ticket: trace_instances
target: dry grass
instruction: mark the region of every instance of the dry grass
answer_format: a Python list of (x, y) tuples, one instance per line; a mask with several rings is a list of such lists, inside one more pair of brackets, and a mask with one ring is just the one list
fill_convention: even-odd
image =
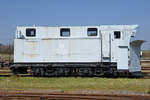
[(0, 54), (0, 61), (5, 61), (3, 62), (8, 61), (13, 61), (13, 54)]
[(150, 50), (143, 50), (142, 53), (142, 59), (146, 59), (150, 60)]

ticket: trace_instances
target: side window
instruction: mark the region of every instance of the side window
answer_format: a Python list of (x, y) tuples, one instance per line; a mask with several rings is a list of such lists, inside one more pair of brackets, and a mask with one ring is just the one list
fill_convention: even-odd
[(88, 36), (97, 36), (97, 28), (88, 28), (87, 33)]
[(31, 37), (35, 37), (36, 35), (36, 29), (32, 28), (27, 28), (26, 31), (26, 36)]
[(121, 32), (119, 31), (114, 31), (114, 38), (116, 39), (120, 39), (121, 37)]
[(69, 37), (70, 35), (70, 29), (68, 28), (62, 28), (64, 29), (60, 29), (60, 36), (65, 37)]

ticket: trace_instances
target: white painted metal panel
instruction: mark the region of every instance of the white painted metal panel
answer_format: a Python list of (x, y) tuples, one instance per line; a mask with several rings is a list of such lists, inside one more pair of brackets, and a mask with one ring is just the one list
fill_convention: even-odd
[(118, 54), (117, 52), (117, 69), (120, 70), (127, 70), (128, 68), (128, 47), (119, 46), (119, 48), (117, 50)]
[(146, 42), (142, 40), (134, 40), (136, 41), (132, 41), (130, 45), (130, 62), (129, 71), (132, 72), (137, 72), (141, 71), (140, 57), (141, 51), (141, 47), (142, 43)]
[(20, 39), (15, 39), (14, 42), (14, 62), (24, 62), (23, 56), (24, 48), (24, 40)]
[(35, 62), (39, 61), (40, 55), (40, 48), (39, 41), (37, 40), (26, 40), (24, 43), (24, 52), (23, 56), (25, 56), (23, 58), (25, 62)]
[(88, 38), (90, 39), (60, 39), (40, 40), (41, 41), (26, 40), (24, 43), (24, 50), (21, 50), (25, 52), (21, 53), (17, 53), (21, 55), (23, 56), (18, 58), (20, 59), (16, 59), (16, 62), (20, 61), (27, 62), (100, 62), (101, 60), (101, 49), (100, 42), (99, 38), (92, 39)]
[(41, 61), (44, 62), (99, 62), (100, 60), (101, 55), (100, 46), (99, 46), (100, 44), (99, 39), (61, 39), (57, 40), (49, 40), (41, 41), (41, 51), (44, 51), (42, 52), (41, 53)]
[(111, 36), (110, 35), (112, 34), (108, 33), (111, 31), (101, 31), (102, 37), (102, 61), (105, 62), (110, 62), (110, 58), (111, 50), (110, 52), (111, 40)]

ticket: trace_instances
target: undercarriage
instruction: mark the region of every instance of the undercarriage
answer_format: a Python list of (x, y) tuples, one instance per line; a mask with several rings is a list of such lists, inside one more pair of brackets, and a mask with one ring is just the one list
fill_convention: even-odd
[(29, 73), (34, 76), (50, 76), (48, 77), (55, 76), (98, 76), (111, 75), (115, 75), (116, 72), (117, 74), (117, 64), (115, 63), (13, 63), (15, 64), (11, 64), (10, 68), (14, 74), (26, 74), (29, 72), (26, 70), (30, 70)]

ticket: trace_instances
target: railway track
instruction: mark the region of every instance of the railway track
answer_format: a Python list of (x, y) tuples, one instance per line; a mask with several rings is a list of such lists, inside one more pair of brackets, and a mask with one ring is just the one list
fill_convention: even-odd
[(142, 67), (142, 72), (148, 74), (150, 74), (150, 67)]
[[(141, 60), (142, 68), (142, 72), (148, 74), (150, 74), (150, 60)], [(0, 69), (0, 75), (4, 75), (2, 74), (6, 75), (9, 74), (7, 75), (12, 75), (12, 73), (9, 69), (8, 67), (4, 67)]]
[(146, 74), (150, 74), (150, 60), (141, 60), (141, 62), (142, 68), (141, 68), (143, 73)]
[(141, 60), (141, 63), (150, 63), (150, 60)]
[(70, 93), (46, 93), (40, 92), (42, 93), (28, 92), (0, 92), (0, 100), (94, 100), (92, 99), (97, 100), (150, 100), (150, 95), (146, 94), (142, 95), (137, 94), (139, 95), (123, 94), (86, 94)]
[(142, 67), (142, 70), (150, 70), (150, 67)]

